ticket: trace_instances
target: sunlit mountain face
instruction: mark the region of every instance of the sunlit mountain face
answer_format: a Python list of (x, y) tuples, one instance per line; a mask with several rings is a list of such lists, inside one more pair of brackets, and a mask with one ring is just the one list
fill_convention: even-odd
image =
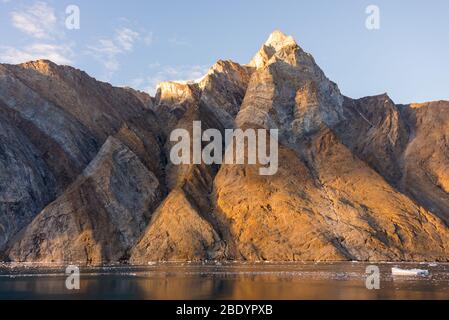
[[(301, 48), (292, 37), (275, 30), (248, 64), (243, 65), (229, 60), (218, 60), (204, 76), (192, 81), (160, 83), (154, 97), (131, 88), (119, 88), (96, 80), (83, 71), (46, 60), (0, 65), (0, 253), (3, 261), (97, 265), (116, 261), (142, 265), (152, 261), (402, 261), (449, 261), (449, 184), (447, 146), (449, 130), (449, 101), (438, 101), (419, 104), (398, 105), (386, 94), (357, 99), (344, 96), (336, 84), (327, 78), (312, 56)], [(261, 163), (208, 163), (204, 161), (175, 164), (170, 154), (177, 141), (171, 140), (173, 131), (183, 129), (193, 141), (195, 122), (200, 122), (202, 131), (213, 129), (224, 135), (227, 130), (276, 130), (278, 136), (277, 171), (271, 175), (260, 175)], [(208, 143), (201, 141), (200, 150)]]

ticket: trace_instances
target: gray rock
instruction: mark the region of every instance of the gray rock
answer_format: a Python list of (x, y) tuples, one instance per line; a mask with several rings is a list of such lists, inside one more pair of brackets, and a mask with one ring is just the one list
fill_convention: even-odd
[(9, 252), (9, 256), (12, 261), (48, 263), (67, 262), (90, 264), (94, 265), (126, 259), (129, 251), (138, 239), (145, 228), (152, 213), (162, 199), (159, 181), (141, 162), (138, 157), (118, 140), (110, 137), (93, 160), (80, 176), (59, 198), (44, 209), (22, 233), (19, 239), (14, 243)]

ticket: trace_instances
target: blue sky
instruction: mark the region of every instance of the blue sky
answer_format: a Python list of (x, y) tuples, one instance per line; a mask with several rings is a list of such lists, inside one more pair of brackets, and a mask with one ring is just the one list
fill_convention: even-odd
[[(313, 55), (328, 77), (337, 83), (344, 94), (355, 98), (387, 92), (398, 103), (418, 102), (443, 99), (449, 100), (449, 1), (333, 0), (303, 1), (293, 0), (263, 1), (235, 1), (197, 0), (193, 1), (105, 0), (88, 1), (80, 0), (41, 0), (0, 0), (0, 62), (17, 63), (36, 58), (49, 58), (57, 63), (68, 64), (84, 70), (96, 78), (117, 85), (126, 85), (152, 92), (159, 81), (170, 80), (185, 80), (199, 78), (217, 59), (229, 59), (242, 63), (248, 62), (273, 30), (279, 29), (294, 37), (302, 48)], [(65, 29), (66, 8), (70, 3), (80, 7), (80, 30)], [(366, 7), (373, 4), (380, 8), (380, 30), (369, 30), (365, 27)]]

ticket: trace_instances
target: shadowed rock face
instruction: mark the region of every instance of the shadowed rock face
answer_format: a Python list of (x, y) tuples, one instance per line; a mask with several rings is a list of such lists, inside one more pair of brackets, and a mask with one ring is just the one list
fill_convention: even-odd
[[(152, 261), (220, 260), (327, 261), (350, 260), (377, 261), (449, 261), (449, 188), (448, 165), (449, 101), (397, 106), (386, 94), (355, 100), (342, 96), (336, 84), (329, 80), (310, 55), (301, 49), (292, 38), (276, 30), (248, 65), (240, 65), (231, 61), (218, 61), (200, 81), (185, 83), (167, 82), (160, 84), (155, 98), (129, 88), (121, 89), (97, 81), (81, 71), (46, 61), (37, 61), (15, 66), (0, 64), (0, 250), (13, 261), (42, 262), (74, 262), (92, 264), (120, 261), (142, 264)], [(202, 129), (251, 128), (280, 129), (279, 171), (273, 176), (259, 176), (259, 165), (172, 165), (169, 159), (171, 146), (170, 134), (173, 129), (182, 128), (192, 133), (192, 121), (202, 121)]]
[(40, 152), (20, 129), (11, 124), (10, 119), (3, 114), (0, 114), (0, 218), (0, 251), (14, 234), (15, 234), (25, 225), (31, 221), (35, 214), (41, 210), (44, 206), (50, 202), (55, 195), (55, 189), (56, 181), (54, 176), (44, 161), (40, 157)]
[(111, 262), (126, 259), (128, 253), (144, 229), (153, 211), (160, 202), (161, 196), (159, 181), (142, 163), (136, 155), (117, 139), (110, 137), (105, 143), (95, 158), (74, 183), (55, 201), (45, 208), (23, 232), (23, 236), (13, 244), (9, 254), (14, 261), (29, 261), (47, 263), (65, 261), (98, 264), (104, 262)]
[[(114, 135), (121, 130), (121, 136), (125, 144), (131, 146), (136, 139), (127, 139), (134, 134), (143, 145), (138, 153), (142, 158), (142, 162), (159, 178), (163, 179), (161, 157), (163, 141), (155, 115), (144, 102), (144, 94), (131, 90), (114, 88), (108, 84), (98, 82), (83, 72), (67, 66), (58, 66), (49, 61), (42, 60), (18, 65), (0, 65), (0, 134), (2, 142), (0, 176), (0, 252), (17, 232), (31, 222), (34, 217), (47, 205), (65, 192), (69, 185), (74, 182), (96, 155), (108, 136)], [(124, 133), (124, 126), (131, 129)]]
[(415, 199), (422, 205), (438, 215), (449, 224), (449, 174), (446, 169), (449, 163), (449, 151), (448, 147), (449, 129), (448, 125), (449, 121), (449, 102), (445, 101), (436, 101), (422, 104), (413, 104), (401, 107), (402, 112), (409, 126), (410, 134), (409, 142), (404, 150), (402, 158), (403, 168), (403, 174), (400, 184), (400, 189)]

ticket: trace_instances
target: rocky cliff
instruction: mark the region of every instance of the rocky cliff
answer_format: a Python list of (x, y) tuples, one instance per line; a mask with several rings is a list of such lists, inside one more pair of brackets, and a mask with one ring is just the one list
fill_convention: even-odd
[[(199, 82), (179, 83), (171, 82), (161, 83), (154, 98), (130, 88), (116, 88), (96, 80), (79, 70), (45, 61), (38, 61), (17, 65), (0, 65), (0, 253), (4, 260), (23, 262), (100, 264), (119, 261), (141, 264), (151, 261), (220, 260), (325, 261), (348, 260), (379, 261), (449, 261), (449, 177), (446, 169), (449, 164), (449, 102), (442, 101), (398, 106), (386, 94), (354, 100), (341, 94), (336, 84), (329, 80), (310, 55), (297, 45), (294, 39), (276, 30), (248, 64), (240, 65), (231, 61), (218, 61)], [(204, 164), (174, 165), (169, 161), (171, 131), (180, 127), (192, 133), (193, 121), (201, 121), (203, 129), (262, 128), (279, 130), (279, 170), (274, 176), (260, 176), (257, 165), (208, 165)]]

